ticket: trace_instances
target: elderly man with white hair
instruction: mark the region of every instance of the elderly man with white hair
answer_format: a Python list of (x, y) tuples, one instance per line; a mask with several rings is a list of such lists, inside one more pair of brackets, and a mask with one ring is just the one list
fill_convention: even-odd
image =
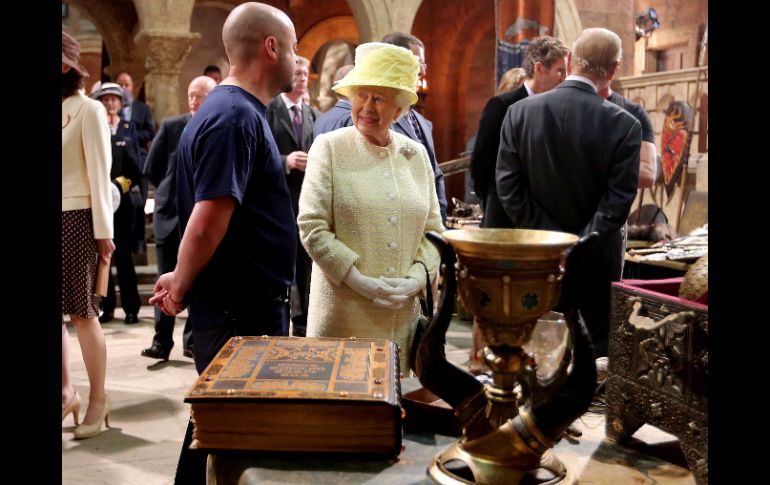
[[(176, 153), (183, 130), (201, 106), (208, 94), (218, 83), (212, 78), (204, 74), (192, 80), (188, 87), (188, 104), (189, 112), (164, 119), (161, 124), (159, 131), (150, 148), (144, 170), (144, 174), (156, 188), (153, 223), (158, 269), (160, 275), (174, 270), (176, 264), (180, 239), (176, 198), (177, 194), (176, 185)], [(164, 314), (156, 306), (155, 311), (155, 333), (151, 346), (140, 351), (142, 356), (167, 361), (174, 344), (173, 340), (174, 316)], [(183, 355), (192, 358), (191, 330), (187, 319), (185, 326), (183, 340)]]
[(610, 281), (620, 279), (621, 259), (621, 229), (627, 218), (636, 193), (641, 139), (640, 123), (628, 112), (597, 95), (597, 87), (612, 79), (618, 70), (622, 50), (619, 35), (604, 28), (591, 28), (583, 31), (575, 41), (568, 57), (568, 75), (566, 80), (548, 92), (519, 101), (510, 108), (503, 123), (496, 172), (496, 186), (501, 203), (516, 228), (555, 230), (584, 235), (594, 232), (599, 233), (599, 249), (582, 279), (578, 296), (578, 306), (592, 338), (597, 356), (607, 356), (610, 304)]

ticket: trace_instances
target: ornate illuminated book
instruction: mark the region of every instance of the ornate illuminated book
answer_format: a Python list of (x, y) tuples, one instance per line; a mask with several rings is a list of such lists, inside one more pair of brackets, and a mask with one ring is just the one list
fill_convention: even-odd
[(267, 337), (232, 337), (199, 377), (184, 399), (191, 405), (194, 424), (193, 447), (203, 449), (379, 453), (397, 455), (401, 452), (401, 423), (402, 417), (397, 348), (395, 343), (383, 339)]

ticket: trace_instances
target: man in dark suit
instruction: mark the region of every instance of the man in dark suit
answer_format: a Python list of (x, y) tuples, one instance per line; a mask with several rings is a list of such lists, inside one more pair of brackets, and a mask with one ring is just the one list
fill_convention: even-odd
[[(145, 166), (144, 174), (156, 188), (153, 221), (153, 228), (156, 244), (156, 255), (159, 275), (173, 271), (176, 266), (180, 239), (177, 208), (176, 171), (176, 153), (183, 130), (191, 118), (199, 109), (209, 92), (217, 85), (215, 80), (208, 76), (200, 76), (192, 80), (188, 88), (188, 113), (164, 119), (161, 124), (158, 134), (151, 145)], [(151, 346), (140, 351), (142, 356), (167, 361), (174, 345), (173, 338), (173, 330), (175, 322), (175, 316), (165, 314), (156, 306), (155, 311), (155, 333)], [(191, 330), (187, 319), (183, 337), (183, 355), (192, 358)]]
[[(270, 127), (284, 165), (296, 223), (298, 211), (299, 197), (304, 177), (308, 151), (313, 139), (313, 126), (318, 115), (317, 110), (302, 102), (302, 96), (306, 92), (309, 73), (309, 61), (305, 58), (297, 56), (292, 92), (282, 93), (275, 97), (267, 104), (265, 115)], [(306, 328), (312, 261), (299, 240), (299, 234), (297, 229), (297, 255), (295, 277), (295, 283), (291, 291), (292, 336), (305, 336)]]
[[(351, 114), (351, 110), (352, 106), (350, 100), (345, 96), (339, 93), (335, 93), (338, 99), (335, 105), (318, 117), (313, 127), (313, 140), (321, 134), (326, 133), (344, 127), (353, 125)], [(333, 76), (332, 83), (335, 83), (343, 78), (353, 67), (352, 64), (339, 67)]]
[[(112, 162), (110, 177), (121, 192), (120, 204), (114, 214), (114, 237), (115, 249), (113, 257), (117, 272), (117, 280), (121, 295), (121, 305), (125, 313), (125, 324), (139, 323), (138, 312), (141, 304), (134, 265), (131, 255), (132, 235), (131, 230), (134, 219), (135, 209), (132, 205), (130, 190), (142, 177), (133, 152), (130, 148), (130, 132), (129, 123), (118, 117), (123, 101), (122, 88), (114, 83), (103, 83), (100, 90), (93, 96), (104, 104), (112, 133), (111, 139), (112, 147)], [(113, 320), (117, 297), (113, 278), (110, 271), (107, 295), (102, 301), (102, 313), (99, 318), (100, 324)]]
[(147, 150), (155, 135), (154, 123), (151, 111), (147, 105), (135, 97), (133, 80), (127, 72), (121, 72), (116, 78), (116, 83), (120, 85), (124, 90), (126, 98), (126, 102), (122, 111), (123, 118), (131, 123), (131, 127), (135, 152), (140, 165), (140, 169), (144, 170), (144, 166), (147, 155)]
[[(155, 135), (154, 121), (150, 109), (146, 104), (135, 98), (133, 80), (128, 72), (120, 72), (116, 78), (116, 82), (124, 89), (126, 101), (122, 110), (122, 116), (130, 125), (130, 136), (134, 151), (140, 170), (144, 171), (148, 148)], [(135, 239), (134, 246), (134, 252), (143, 253), (145, 249), (145, 231), (144, 206), (136, 209), (134, 224), (132, 231)], [(146, 202), (148, 191), (147, 180), (143, 178), (139, 184), (142, 200)]]
[(522, 86), (512, 91), (496, 95), (488, 101), (480, 118), (476, 141), (471, 155), (470, 170), (475, 192), (484, 213), (480, 226), (490, 228), (509, 228), (513, 225), (500, 204), (495, 186), (495, 169), (500, 141), (500, 129), (508, 108), (515, 103), (529, 96), (551, 90), (564, 80), (566, 73), (566, 65), (565, 58), (569, 50), (559, 39), (543, 36), (532, 41), (527, 48), (523, 65), (526, 78)]
[[(432, 123), (411, 107), (409, 111), (392, 125), (393, 130), (423, 144), (427, 151), (434, 173), (435, 184), (443, 223), (446, 224), (447, 212), (447, 203), (444, 176), (437, 163), (432, 133)], [(396, 45), (411, 50), (418, 59), (420, 65), (419, 80), (423, 79), (426, 73), (427, 65), (425, 61), (424, 45), (421, 40), (412, 35), (399, 32), (391, 32), (383, 37), (381, 42)]]
[(617, 34), (602, 28), (585, 29), (576, 40), (568, 57), (568, 78), (550, 92), (522, 100), (510, 107), (503, 122), (496, 172), (496, 186), (502, 206), (516, 228), (553, 230), (585, 235), (596, 231), (599, 235), (598, 249), (585, 265), (577, 295), (577, 305), (593, 340), (597, 357), (607, 355), (610, 305), (610, 281), (619, 279), (621, 263), (621, 229), (627, 218), (637, 189), (641, 135), (640, 123), (628, 112), (597, 95), (597, 90), (612, 79), (618, 69), (621, 53), (621, 42)]

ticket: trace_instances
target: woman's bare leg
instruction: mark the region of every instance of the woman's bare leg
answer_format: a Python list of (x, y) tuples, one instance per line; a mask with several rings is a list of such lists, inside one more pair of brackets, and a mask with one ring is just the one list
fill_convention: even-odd
[(69, 368), (69, 335), (63, 317), (62, 320), (62, 409), (64, 408), (65, 404), (69, 402), (74, 393), (74, 387), (71, 382)]
[(102, 417), (106, 396), (105, 385), (106, 363), (106, 346), (103, 331), (96, 317), (88, 319), (71, 314), (72, 321), (75, 326), (85, 365), (90, 387), (88, 409), (82, 423), (87, 425), (96, 423)]

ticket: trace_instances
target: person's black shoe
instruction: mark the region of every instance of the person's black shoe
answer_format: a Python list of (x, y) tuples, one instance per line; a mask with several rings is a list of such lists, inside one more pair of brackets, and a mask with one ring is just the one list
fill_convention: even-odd
[(98, 318), (99, 322), (103, 324), (109, 322), (114, 319), (114, 313), (112, 312), (102, 312), (102, 313)]
[(132, 313), (128, 313), (125, 317), (124, 322), (126, 324), (131, 324), (138, 323), (139, 319), (137, 315)]
[(184, 347), (183, 350), (183, 355), (186, 357), (191, 358), (195, 357), (193, 355), (193, 348), (191, 347)]
[(146, 357), (155, 359), (159, 359), (163, 361), (168, 361), (171, 350), (172, 348), (164, 349), (159, 345), (157, 343), (153, 343), (151, 347), (143, 349), (141, 352), (141, 355)]

